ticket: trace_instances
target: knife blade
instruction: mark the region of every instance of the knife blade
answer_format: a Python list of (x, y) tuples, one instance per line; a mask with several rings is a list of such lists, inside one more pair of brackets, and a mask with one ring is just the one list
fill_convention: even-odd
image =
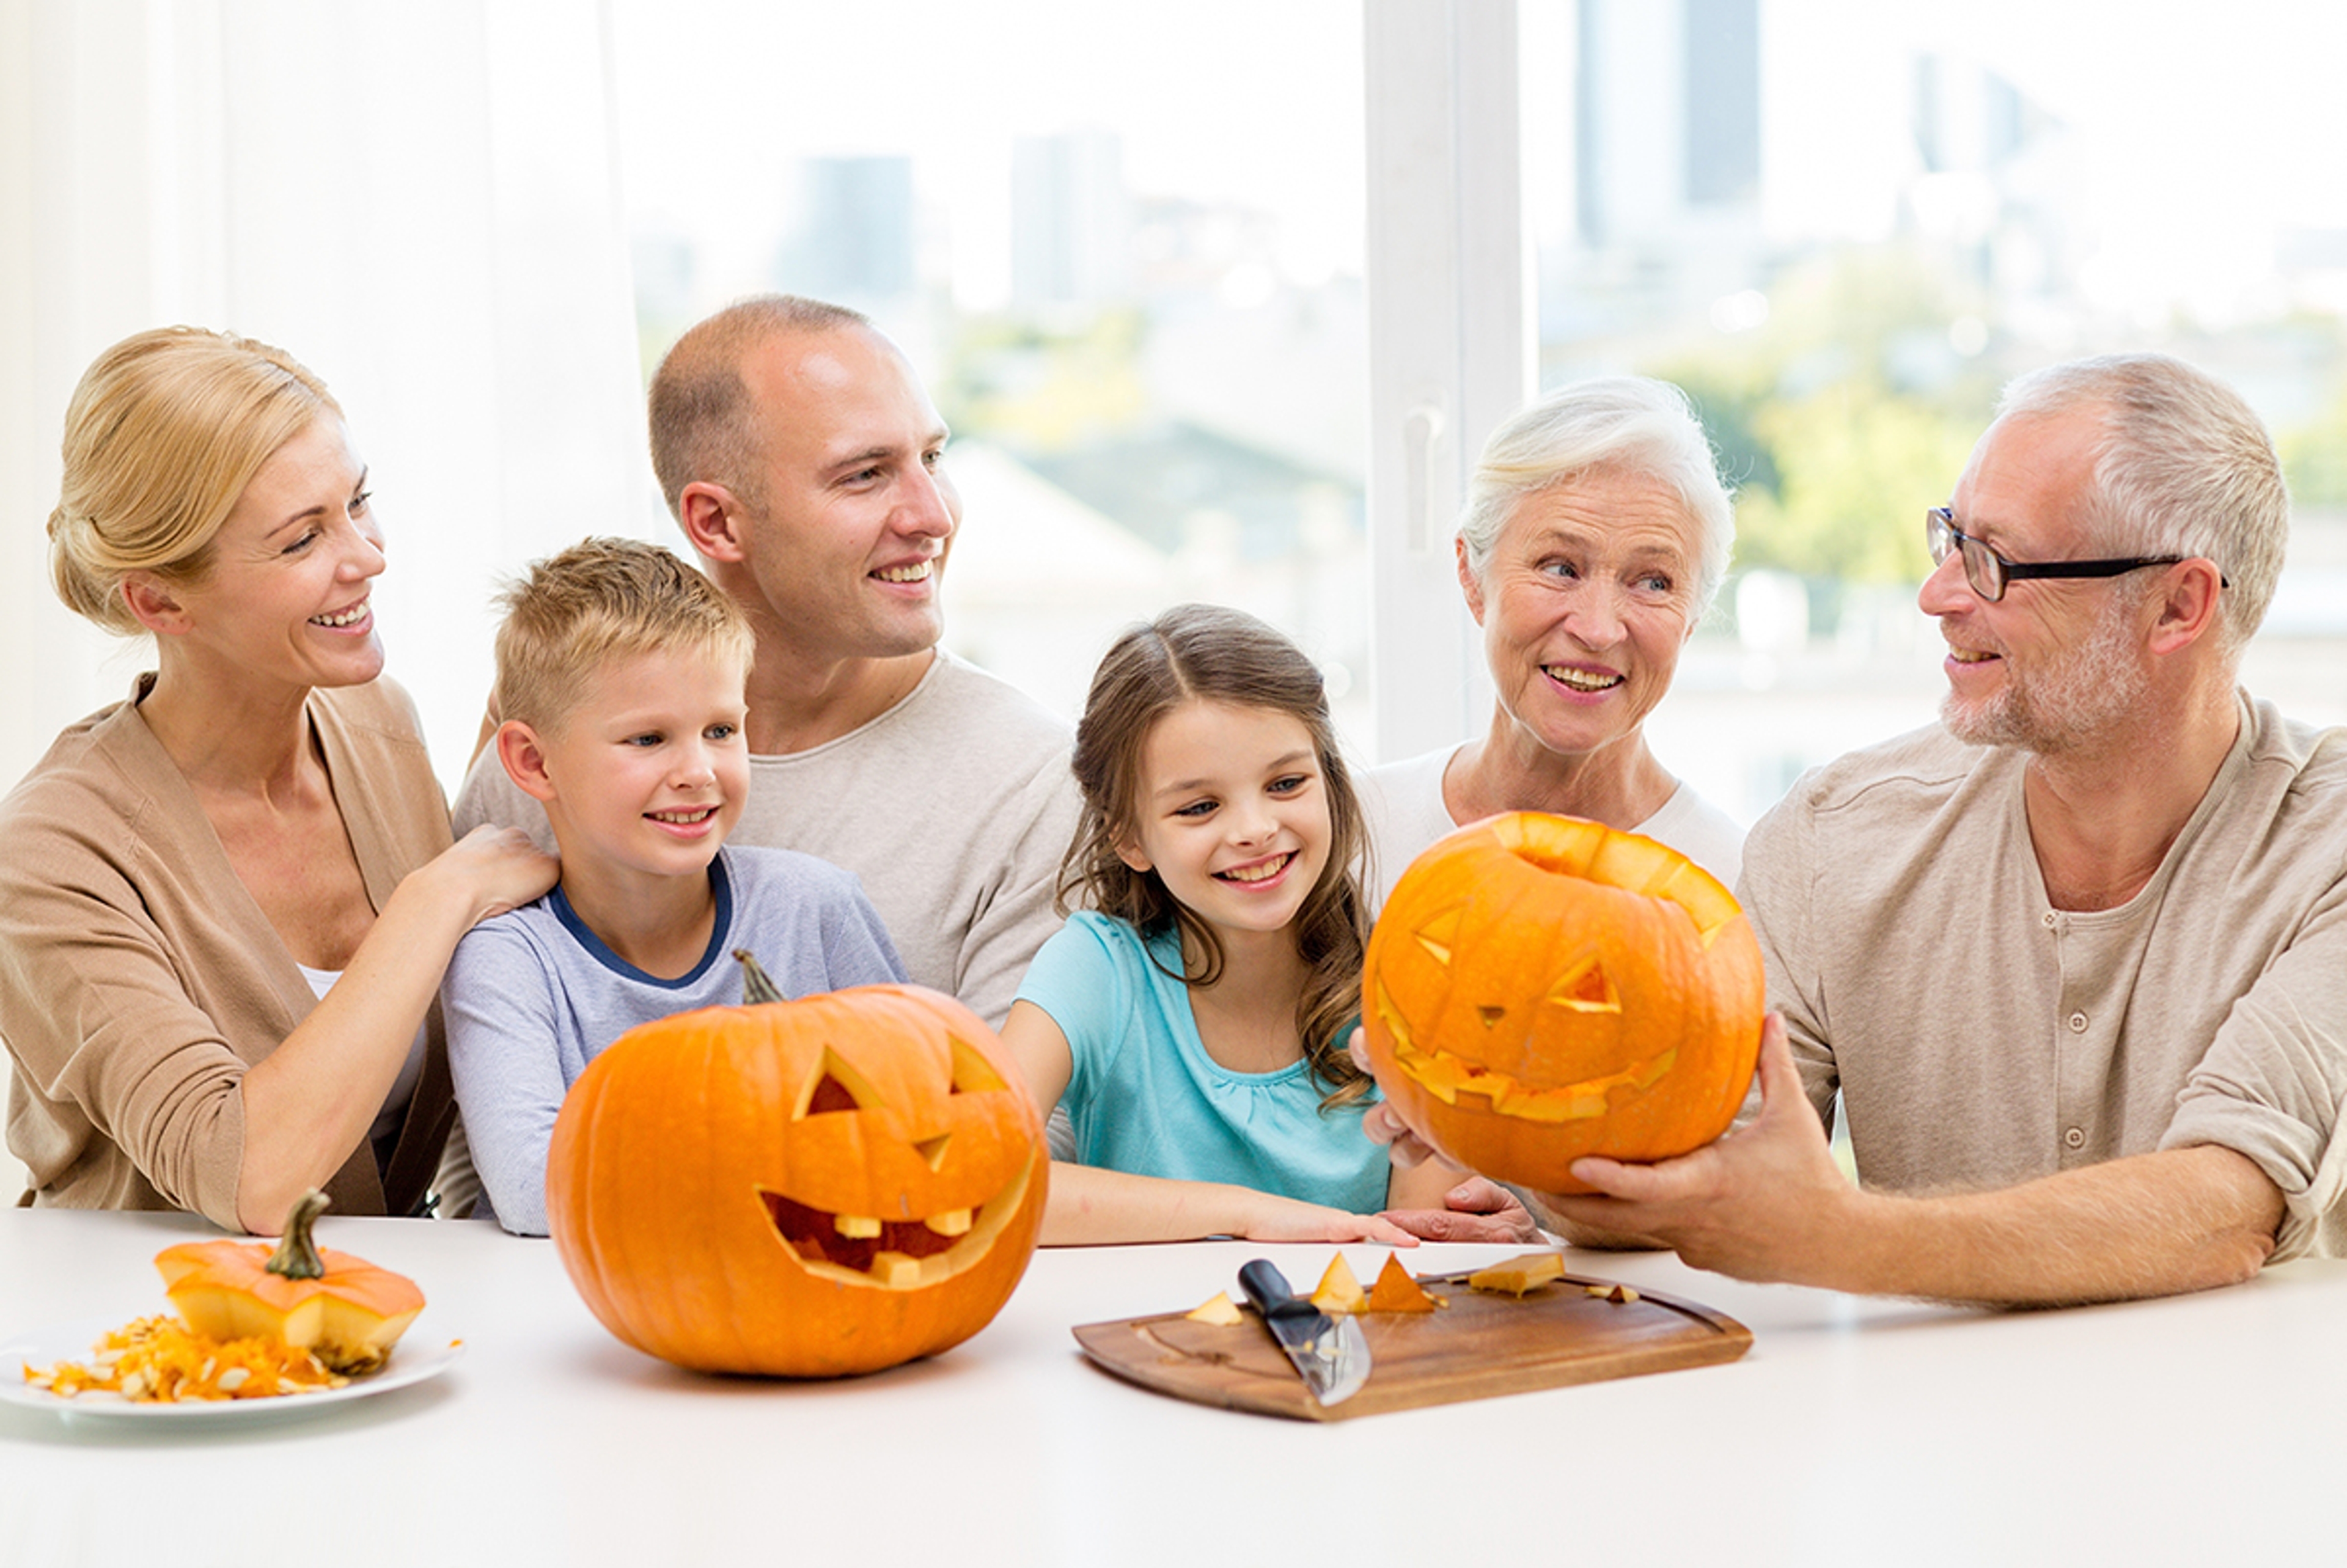
[(1316, 1400), (1324, 1407), (1337, 1404), (1358, 1391), (1370, 1375), (1370, 1355), (1358, 1324), (1349, 1317), (1332, 1318), (1306, 1298), (1296, 1296), (1283, 1274), (1269, 1260), (1256, 1259), (1243, 1265), (1238, 1275), (1239, 1286), (1300, 1374)]

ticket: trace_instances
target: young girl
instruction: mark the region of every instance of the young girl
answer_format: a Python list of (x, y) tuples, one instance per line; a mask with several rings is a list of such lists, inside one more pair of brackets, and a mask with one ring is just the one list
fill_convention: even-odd
[(1318, 671), (1298, 649), (1264, 623), (1235, 610), (1190, 604), (1122, 636), (1097, 670), (1071, 762), (1084, 799), (1082, 821), (1061, 872), (1061, 906), (1075, 892), (1089, 905), (1039, 952), (1002, 1030), (1040, 1107), (1067, 1102), (1081, 1164), (1054, 1164), (1042, 1240), (1051, 1245), (1236, 1235), (1266, 1239), (1411, 1241), (1377, 1210), (1439, 1207), (1459, 1173), (1434, 1162), (1399, 1170), (1360, 1128), (1374, 1088), (1345, 1052), (1342, 1036), (1357, 1012), (1367, 919), (1354, 869), (1362, 844), (1360, 814), (1335, 741)]

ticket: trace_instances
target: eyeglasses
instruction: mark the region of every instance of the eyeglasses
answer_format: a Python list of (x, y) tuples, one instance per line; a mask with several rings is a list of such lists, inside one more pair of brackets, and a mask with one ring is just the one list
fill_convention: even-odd
[[(2031, 563), (2011, 562), (1984, 542), (1965, 534), (1955, 527), (1952, 509), (1943, 507), (1926, 509), (1927, 541), (1934, 567), (1944, 562), (1951, 551), (1961, 550), (1968, 584), (1983, 600), (2000, 601), (2010, 581), (2035, 579), (2101, 579), (2116, 577), (2147, 567), (2174, 565), (2190, 558), (2172, 556)], [(2229, 589), (2229, 580), (2220, 576), (2220, 585)]]

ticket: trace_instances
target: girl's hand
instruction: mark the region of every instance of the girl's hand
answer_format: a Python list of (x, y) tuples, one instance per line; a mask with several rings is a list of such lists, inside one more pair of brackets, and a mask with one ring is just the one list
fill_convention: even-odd
[(1417, 1238), (1381, 1215), (1354, 1214), (1266, 1194), (1255, 1194), (1243, 1228), (1235, 1233), (1246, 1239), (1284, 1242), (1371, 1242), (1401, 1247), (1417, 1245)]
[(520, 829), (484, 825), (473, 830), (420, 870), (450, 888), (467, 916), (466, 927), (538, 898), (556, 884), (560, 867), (556, 858), (540, 851)]

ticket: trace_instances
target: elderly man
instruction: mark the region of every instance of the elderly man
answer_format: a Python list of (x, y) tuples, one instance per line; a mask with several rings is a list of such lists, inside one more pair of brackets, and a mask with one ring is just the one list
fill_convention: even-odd
[[(1929, 534), (1936, 566), (1921, 596), (1949, 645), (1944, 725), (1856, 753), (1808, 776), (1750, 835), (1740, 890), (1761, 939), (1776, 1016), (1763, 1033), (1758, 1114), (1709, 1148), (1647, 1167), (1589, 1158), (1573, 1168), (1600, 1195), (1542, 1197), (1552, 1219), (1580, 1239), (1636, 1237), (1676, 1247), (1689, 1263), (1748, 1278), (1957, 1300), (2053, 1303), (2166, 1294), (2244, 1280), (2270, 1259), (2342, 1250), (2342, 1158), (2333, 1127), (2347, 1090), (2347, 734), (2296, 725), (2235, 688), (2235, 668), (2273, 592), (2288, 528), (2288, 499), (2266, 431), (2229, 390), (2173, 359), (2136, 355), (2056, 366), (2014, 384)], [(1863, 1188), (1841, 1181), (1825, 1141), (1839, 1089)]]
[[(914, 978), (999, 1024), (1035, 950), (1059, 925), (1051, 907), (1059, 862), (1072, 833), (1079, 804), (1067, 762), (1071, 729), (1011, 687), (940, 650), (939, 581), (960, 517), (960, 500), (943, 467), (948, 430), (899, 349), (855, 311), (785, 295), (741, 301), (688, 330), (664, 358), (650, 390), (652, 460), (667, 502), (710, 576), (747, 610), (757, 638), (746, 717), (753, 788), (733, 840), (807, 852), (856, 873)], [(544, 836), (545, 817), (487, 752), (477, 760), (456, 802), (456, 820), (518, 825)]]

